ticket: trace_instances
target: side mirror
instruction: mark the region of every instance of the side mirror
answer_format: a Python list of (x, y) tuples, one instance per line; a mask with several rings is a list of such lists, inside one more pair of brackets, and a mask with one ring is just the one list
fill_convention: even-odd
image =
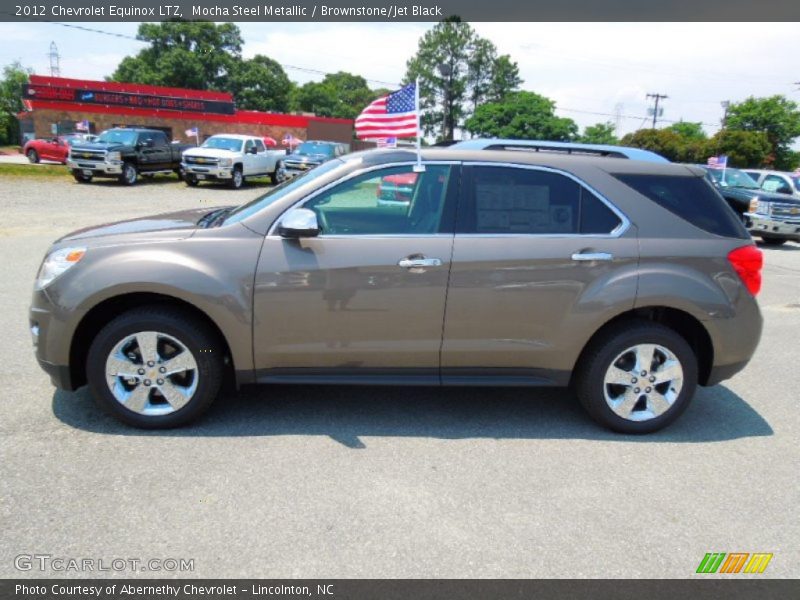
[(296, 208), (287, 212), (281, 220), (278, 226), (278, 232), (281, 237), (295, 239), (305, 237), (315, 237), (319, 235), (320, 231), (316, 215), (313, 211), (303, 208)]
[(249, 148), (247, 152), (250, 154), (257, 154), (258, 151), (256, 147), (254, 146), (250, 148)]
[(154, 142), (152, 138), (148, 138), (140, 142), (139, 146), (150, 148), (154, 146)]

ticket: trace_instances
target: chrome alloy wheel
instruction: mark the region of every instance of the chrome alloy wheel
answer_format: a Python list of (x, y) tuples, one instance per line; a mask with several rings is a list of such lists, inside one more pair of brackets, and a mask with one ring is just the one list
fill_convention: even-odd
[(107, 384), (115, 399), (126, 408), (140, 415), (153, 416), (170, 414), (182, 408), (191, 400), (198, 386), (199, 372), (195, 358), (185, 345), (170, 335), (153, 331), (143, 331), (128, 336), (115, 345), (107, 358), (105, 370)]
[(627, 349), (616, 357), (607, 370), (604, 379), (604, 393), (606, 402), (615, 414), (624, 419), (632, 421), (645, 421), (659, 417), (670, 409), (679, 396), (683, 385), (684, 372), (680, 362), (673, 352), (664, 346), (651, 344), (640, 344)]

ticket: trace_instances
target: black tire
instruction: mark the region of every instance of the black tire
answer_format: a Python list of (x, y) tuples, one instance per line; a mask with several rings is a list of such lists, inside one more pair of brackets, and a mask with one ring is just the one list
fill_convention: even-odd
[(231, 179), (229, 182), (229, 186), (234, 189), (240, 189), (244, 183), (244, 179), (242, 167), (240, 165), (236, 165), (233, 170)]
[(34, 149), (30, 149), (27, 153), (27, 157), (30, 163), (35, 164), (40, 162), (40, 159), (38, 154), (36, 150)]
[(770, 237), (762, 237), (762, 241), (764, 245), (771, 246), (780, 246), (784, 244), (788, 241), (786, 238), (776, 237), (768, 236)]
[(119, 180), (122, 184), (131, 186), (137, 183), (138, 177), (138, 171), (135, 165), (130, 162), (126, 162), (123, 166), (123, 173), (119, 176)]
[[(581, 357), (575, 379), (575, 387), (579, 400), (591, 417), (598, 423), (614, 431), (630, 434), (641, 434), (653, 432), (667, 426), (680, 416), (687, 407), (696, 391), (698, 375), (697, 359), (692, 349), (685, 339), (673, 330), (659, 324), (643, 320), (623, 321), (614, 328), (600, 334), (591, 342)], [(638, 421), (624, 418), (614, 412), (605, 397), (605, 374), (617, 357), (628, 349), (640, 344), (656, 344), (669, 350), (678, 360), (683, 370), (682, 388), (670, 407), (663, 413), (647, 420)]]
[(281, 163), (276, 163), (276, 166), (272, 173), (270, 173), (270, 180), (272, 185), (276, 185), (279, 183), (278, 178), (278, 172), (280, 164)]
[(195, 187), (199, 185), (199, 181), (195, 176), (188, 174), (186, 174), (184, 178), (184, 181), (188, 187)]
[(93, 177), (92, 175), (85, 175), (79, 171), (73, 171), (73, 176), (75, 180), (79, 183), (88, 183), (92, 181)]
[(181, 168), (176, 168), (178, 169), (174, 169), (174, 173), (175, 173), (179, 181), (184, 179), (185, 174), (183, 169)]
[[(222, 344), (212, 330), (205, 324), (173, 308), (154, 305), (131, 310), (120, 315), (105, 326), (93, 340), (88, 353), (86, 371), (89, 387), (96, 402), (105, 411), (128, 425), (146, 429), (165, 429), (183, 425), (196, 419), (207, 410), (217, 396), (223, 377), (223, 367)], [(186, 347), (196, 362), (198, 379), (197, 386), (190, 400), (183, 407), (168, 414), (158, 415), (143, 415), (127, 408), (115, 398), (106, 381), (105, 368), (107, 358), (117, 344), (127, 336), (144, 331), (154, 331), (173, 337)]]

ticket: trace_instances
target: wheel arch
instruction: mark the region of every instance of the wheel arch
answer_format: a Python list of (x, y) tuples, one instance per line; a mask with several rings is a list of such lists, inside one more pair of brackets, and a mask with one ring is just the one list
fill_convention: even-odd
[(686, 340), (694, 352), (698, 362), (698, 382), (705, 386), (709, 379), (714, 361), (714, 349), (711, 337), (707, 329), (696, 317), (685, 311), (671, 307), (655, 305), (635, 308), (617, 315), (609, 320), (596, 330), (586, 343), (581, 351), (572, 374), (572, 381), (584, 358), (585, 354), (595, 339), (612, 329), (616, 328), (628, 321), (649, 321), (663, 325), (673, 330)]
[(210, 327), (223, 346), (224, 356), (224, 376), (226, 382), (236, 384), (236, 374), (233, 355), (228, 342), (220, 327), (209, 315), (196, 306), (185, 300), (165, 294), (148, 292), (134, 292), (104, 299), (89, 310), (77, 325), (70, 344), (69, 359), (70, 378), (75, 388), (86, 384), (86, 365), (89, 347), (100, 330), (114, 318), (124, 312), (146, 306), (168, 306), (200, 320)]

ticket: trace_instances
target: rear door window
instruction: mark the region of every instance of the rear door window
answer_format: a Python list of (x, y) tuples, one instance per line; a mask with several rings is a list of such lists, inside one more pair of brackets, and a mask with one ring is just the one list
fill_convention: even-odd
[(614, 177), (669, 211), (695, 226), (708, 232), (725, 237), (747, 238), (748, 235), (739, 217), (714, 188), (701, 176), (685, 176), (630, 174), (615, 174)]
[(457, 231), (461, 233), (484, 234), (538, 234), (542, 235), (599, 234), (610, 234), (621, 225), (621, 219), (601, 200), (574, 180), (562, 174), (541, 170), (501, 166), (472, 166), (467, 177), (469, 193), (463, 203), (463, 210), (459, 210)]

